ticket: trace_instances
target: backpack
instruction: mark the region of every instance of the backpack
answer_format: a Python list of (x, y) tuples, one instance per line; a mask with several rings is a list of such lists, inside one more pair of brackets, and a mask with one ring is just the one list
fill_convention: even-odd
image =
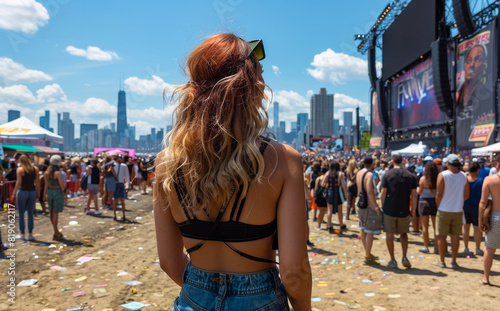
[(368, 208), (368, 201), (367, 194), (364, 183), (365, 177), (368, 172), (367, 170), (363, 175), (362, 178), (362, 189), (360, 193), (359, 194), (359, 198), (357, 203), (357, 207), (361, 209), (365, 209)]
[(80, 183), (80, 187), (83, 191), (87, 190), (88, 186), (88, 176), (86, 176), (84, 175), (81, 180)]

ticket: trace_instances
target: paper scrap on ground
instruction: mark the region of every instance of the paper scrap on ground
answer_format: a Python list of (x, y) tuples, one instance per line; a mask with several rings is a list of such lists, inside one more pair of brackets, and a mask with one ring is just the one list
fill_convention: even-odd
[(374, 297), (375, 295), (375, 293), (365, 293), (365, 296), (368, 297)]
[(78, 257), (77, 261), (80, 262), (84, 263), (92, 260), (94, 258), (90, 256), (83, 256), (79, 258)]
[(73, 297), (75, 297), (84, 296), (85, 294), (85, 292), (75, 292), (74, 294), (73, 292)]
[(320, 302), (321, 300), (321, 298), (317, 297), (313, 298), (310, 300), (313, 302)]
[(122, 271), (118, 273), (117, 276), (124, 276), (128, 275), (128, 272)]
[(390, 294), (389, 293), (388, 298), (399, 298), (402, 296), (399, 294)]
[(131, 286), (135, 286), (140, 285), (143, 283), (139, 281), (129, 281), (131, 282), (126, 282), (126, 285)]
[(38, 280), (36, 279), (27, 279), (22, 281), (16, 286), (31, 286), (37, 283)]
[(131, 302), (129, 303), (120, 305), (123, 307), (132, 310), (138, 310), (146, 306), (149, 306), (149, 304), (146, 304), (138, 302)]

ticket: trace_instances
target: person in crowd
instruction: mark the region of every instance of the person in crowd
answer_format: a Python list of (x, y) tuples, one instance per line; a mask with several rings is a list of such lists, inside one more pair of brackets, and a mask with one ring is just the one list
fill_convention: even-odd
[(133, 181), (135, 177), (134, 162), (133, 164), (132, 157), (128, 156), (125, 156), (124, 158), (124, 162), (127, 167), (129, 172), (130, 180), (128, 184), (128, 189), (133, 189)]
[(357, 195), (358, 191), (356, 183), (356, 176), (358, 169), (356, 160), (353, 159), (349, 160), (345, 174), (347, 178), (347, 201), (346, 220), (350, 220), (351, 208), (353, 213), (355, 213), (355, 202)]
[(110, 208), (113, 204), (112, 199), (116, 188), (117, 178), (116, 172), (113, 168), (115, 163), (110, 156), (106, 157), (102, 167), (103, 167), (103, 175), (104, 189), (105, 195), (103, 195), (103, 207)]
[[(63, 181), (64, 189), (63, 194), (64, 192), (64, 205), (67, 206), (68, 196), (68, 191), (69, 193), (68, 186), (68, 179), (67, 170), (64, 169), (64, 165), (62, 164), (60, 165), (59, 166), (59, 170)], [(60, 158), (63, 159), (63, 157)]]
[[(381, 212), (378, 206), (377, 201), (375, 187), (372, 170), (373, 168), (373, 159), (370, 155), (363, 159), (363, 168), (358, 173), (356, 177), (356, 181), (359, 193), (358, 194), (359, 198), (357, 208), (358, 206), (357, 212), (359, 219), (359, 227), (361, 231), (361, 239), (365, 252), (365, 264), (372, 265), (378, 265), (378, 257), (371, 253), (374, 235), (379, 235), (381, 232), (381, 223), (379, 228), (366, 228), (368, 216), (374, 214), (378, 216)], [(361, 206), (362, 195), (364, 197), (366, 206)]]
[[(489, 278), (494, 256), (497, 249), (500, 249), (500, 176), (498, 173), (492, 176), (486, 177), (483, 183), (481, 198), (479, 206), (478, 224), (481, 231), (485, 232), (485, 248), (486, 250), (483, 259), (483, 267), (484, 271), (481, 281), (484, 285), (490, 285)], [(487, 208), (491, 209), (489, 219), (489, 225), (484, 222), (483, 214)], [(499, 164), (500, 156), (497, 155), (495, 163), (497, 171), (499, 170)]]
[(81, 163), (81, 159), (78, 157), (74, 157), (71, 161), (71, 165), (69, 168), (69, 173), (71, 184), (71, 189), (70, 193), (72, 196), (76, 197), (78, 192), (80, 179)]
[(50, 213), (50, 218), (54, 231), (53, 240), (62, 240), (63, 236), (58, 227), (58, 219), (59, 215), (63, 210), (64, 204), (64, 200), (65, 184), (63, 180), (62, 175), (59, 168), (61, 164), (61, 157), (58, 155), (53, 155), (50, 159), (50, 165), (44, 174), (45, 182), (44, 193), (47, 200), (48, 205)]
[(491, 165), (489, 173), (489, 177), (490, 176), (497, 174), (497, 170), (496, 168), (498, 164), (498, 161), (495, 157), (493, 160), (492, 158)]
[(446, 243), (446, 236), (451, 235), (452, 263), (452, 268), (456, 269), (460, 267), (456, 261), (458, 253), (459, 243), (459, 238), (462, 233), (463, 202), (469, 198), (469, 186), (466, 175), (460, 170), (461, 164), (460, 160), (456, 154), (451, 154), (446, 157), (447, 170), (439, 174), (437, 179), (436, 202), (438, 207), (437, 218), (437, 236), (439, 255), (440, 259), (432, 264), (444, 268), (446, 265), (444, 260), (447, 246)]
[(16, 181), (17, 177), (17, 164), (14, 162), (10, 162), (9, 165), (9, 170), (5, 176), (5, 180), (8, 181)]
[(446, 170), (447, 169), (443, 166), (442, 162), (444, 161), (440, 158), (435, 158), (434, 160), (433, 158), (433, 163), (436, 164), (437, 167), (439, 172), (440, 173)]
[(86, 211), (88, 213), (90, 213), (90, 206), (92, 199), (94, 202), (94, 215), (103, 213), (99, 211), (98, 199), (98, 195), (100, 187), (100, 173), (99, 169), (97, 165), (99, 160), (95, 159), (92, 159), (87, 167), (85, 177), (89, 178), (88, 179), (87, 183), (88, 185), (88, 192), (89, 192), (87, 200)]
[(16, 196), (16, 205), (19, 215), (19, 224), (20, 234), (16, 237), (17, 239), (26, 240), (25, 233), (25, 212), (28, 216), (28, 229), (29, 233), (28, 240), (32, 241), (36, 239), (33, 235), (34, 223), (34, 216), (35, 204), (38, 199), (40, 191), (39, 172), (38, 167), (32, 165), (30, 158), (24, 154), (19, 157), (19, 166), (16, 171), (16, 184), (10, 198), (10, 202), (14, 202), (14, 196)]
[(346, 226), (343, 222), (343, 209), (340, 190), (343, 192), (344, 198), (347, 197), (347, 189), (345, 183), (344, 174), (345, 173), (341, 172), (339, 162), (333, 160), (330, 165), (330, 168), (323, 180), (321, 185), (327, 189), (327, 227), (330, 233), (335, 233), (332, 224), (332, 214), (337, 214), (339, 222), (340, 230), (339, 232), (346, 229)]
[(141, 179), (142, 183), (140, 187), (142, 189), (142, 193), (143, 195), (148, 193), (147, 191), (148, 175), (148, 171), (146, 167), (146, 159), (144, 158), (142, 158), (139, 164), (139, 170), (141, 175)]
[(429, 247), (430, 243), (429, 234), (429, 217), (431, 220), (434, 236), (434, 253), (438, 254), (436, 230), (436, 215), (437, 213), (436, 196), (437, 178), (439, 173), (437, 165), (431, 160), (425, 164), (423, 176), (419, 179), (419, 185), (417, 189), (417, 194), (419, 195), (418, 210), (421, 218), (424, 247), (418, 251), (425, 253), (429, 253)]
[[(45, 181), (44, 174), (50, 164), (48, 158), (46, 158), (42, 164), (39, 167), (40, 177), (39, 175), (40, 183), (40, 189), (44, 189), (45, 185), (44, 183)], [(42, 208), (42, 212), (44, 215), (48, 215), (48, 213), (46, 210), (46, 199), (44, 191), (40, 191), (40, 196), (39, 201)], [(35, 216), (36, 214), (36, 208), (35, 210)]]
[(115, 164), (113, 169), (115, 173), (117, 181), (116, 183), (115, 190), (113, 194), (113, 204), (114, 220), (117, 220), (116, 213), (117, 205), (120, 201), (123, 215), (122, 221), (126, 221), (125, 210), (126, 186), (130, 181), (129, 173), (128, 171), (128, 167), (123, 163), (123, 159), (118, 156), (114, 156)]
[[(311, 291), (312, 281), (307, 249), (304, 179), (301, 156), (291, 147), (283, 145), (264, 136), (268, 121), (266, 111), (261, 102), (266, 98), (262, 66), (258, 60), (264, 58), (262, 41), (247, 42), (232, 34), (221, 34), (208, 38), (190, 54), (187, 63), (190, 81), (173, 92), (177, 95), (176, 121), (169, 135), (169, 144), (156, 160), (156, 181), (154, 185), (154, 213), (156, 225), (157, 243), (161, 267), (182, 289), (173, 306), (178, 309), (191, 308), (189, 303), (195, 303), (199, 309), (210, 310), (222, 308), (229, 310), (290, 310), (287, 300), (291, 302), (293, 309), (299, 311), (311, 309)], [(275, 236), (279, 252), (279, 272), (276, 266), (276, 254), (272, 247)], [(184, 246), (190, 256), (183, 253)]]
[(464, 221), (463, 228), (464, 254), (469, 254), (469, 250), (468, 245), (469, 241), (470, 225), (473, 224), (474, 239), (476, 246), (475, 255), (482, 255), (484, 254), (480, 247), (482, 239), (482, 234), (478, 226), (479, 209), (478, 209), (482, 191), (483, 182), (483, 178), (479, 177), (478, 175), (480, 168), (479, 163), (471, 162), (469, 169), (469, 174), (467, 174), (467, 180), (469, 184), (470, 194), (469, 198), (464, 202), (463, 209)]
[(477, 161), (478, 165), (479, 163), (480, 169), (478, 174), (478, 178), (479, 177), (483, 179), (490, 175), (490, 168), (485, 165), (486, 161), (485, 159), (481, 157)]
[[(388, 265), (391, 268), (397, 268), (397, 263), (394, 253), (394, 235), (399, 233), (401, 244), (403, 257), (402, 258), (402, 265), (410, 269), (411, 263), (407, 257), (409, 225), (410, 221), (410, 212), (413, 213), (416, 208), (417, 198), (416, 194), (417, 182), (416, 177), (403, 167), (402, 163), (403, 157), (399, 154), (393, 154), (392, 159), (394, 167), (385, 173), (381, 183), (381, 203), (384, 215), (384, 223), (383, 227), (386, 234), (386, 243), (391, 259)], [(411, 203), (411, 212), (410, 209), (410, 201)]]
[(327, 202), (326, 195), (327, 189), (321, 185), (321, 184), (327, 173), (329, 169), (328, 167), (324, 167), (319, 170), (319, 175), (317, 178), (314, 191), (315, 197), (314, 197), (316, 205), (319, 210), (319, 214), (316, 220), (318, 224), (318, 229), (321, 229), (321, 225), (323, 222), (324, 217), (325, 213), (327, 210)]
[(140, 169), (140, 163), (141, 159), (140, 158), (136, 158), (134, 162), (135, 182), (136, 185), (138, 185), (139, 189), (143, 189), (141, 188), (142, 184), (142, 175)]
[[(308, 174), (306, 175), (310, 177), (305, 179), (309, 181), (309, 183), (308, 187), (309, 187), (310, 196), (312, 196), (312, 200), (316, 200), (314, 198), (314, 193), (316, 186), (316, 182), (321, 170), (321, 167), (319, 163), (314, 163), (312, 166), (312, 171)], [(315, 208), (313, 214), (313, 221), (317, 221), (317, 208)]]

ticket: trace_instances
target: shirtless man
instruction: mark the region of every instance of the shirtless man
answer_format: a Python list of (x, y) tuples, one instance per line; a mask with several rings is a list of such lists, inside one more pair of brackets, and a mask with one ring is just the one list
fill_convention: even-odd
[(375, 213), (380, 216), (380, 209), (377, 204), (372, 170), (373, 168), (373, 158), (366, 156), (363, 161), (364, 167), (356, 176), (356, 181), (359, 193), (362, 193), (362, 179), (366, 172), (364, 180), (364, 189), (366, 190), (368, 201), (368, 207), (363, 209), (358, 207), (359, 227), (361, 230), (361, 239), (365, 252), (365, 263), (369, 265), (379, 265), (377, 261), (378, 257), (374, 256), (371, 252), (374, 234), (381, 234), (381, 228), (378, 230), (369, 230), (365, 229), (367, 217), (368, 213)]
[[(495, 251), (500, 248), (500, 175), (496, 174), (485, 178), (483, 185), (481, 199), (479, 206), (479, 219), (478, 224), (481, 231), (486, 232), (485, 241), (486, 251), (483, 259), (484, 273), (481, 281), (485, 285), (490, 285), (489, 281), (489, 277)], [(490, 225), (491, 229), (487, 231), (488, 229), (483, 222), (483, 213), (485, 208), (488, 204), (488, 200), (491, 195), (491, 202)], [(499, 164), (500, 156), (497, 156), (496, 163), (495, 161), (497, 171), (499, 171)]]

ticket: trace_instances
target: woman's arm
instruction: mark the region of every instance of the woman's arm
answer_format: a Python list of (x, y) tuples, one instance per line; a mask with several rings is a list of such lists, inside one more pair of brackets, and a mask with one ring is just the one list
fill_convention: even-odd
[[(59, 172), (55, 172), (54, 174), (58, 181), (60, 187), (63, 193), (64, 193), (65, 189), (64, 182), (62, 176), (63, 175)], [(47, 185), (47, 179), (45, 184)]]
[[(189, 259), (189, 257), (183, 252), (184, 246), (181, 234), (179, 228), (172, 215), (170, 205), (158, 192), (156, 185), (153, 188), (153, 203), (155, 224), (157, 245), (158, 254), (162, 270), (176, 283), (182, 287), (183, 283), (182, 276)], [(161, 166), (157, 166), (157, 170), (161, 170)], [(158, 163), (161, 163), (161, 159), (157, 159)]]
[(425, 183), (425, 176), (424, 176), (420, 178), (419, 182), (419, 186), (417, 188), (417, 194), (420, 195), (422, 194)]
[(305, 201), (302, 178), (303, 179), (301, 158), (299, 154), (289, 146), (283, 145), (284, 150), (280, 150), (279, 161), (279, 173), (283, 178), (283, 187), (278, 201), (277, 214), (278, 238), (280, 261), (280, 268), (282, 280), (288, 294), (293, 307), (296, 311), (307, 310), (311, 310), (311, 296), (312, 280), (306, 245), (307, 239), (307, 231), (306, 212), (304, 204)]
[(42, 177), (44, 178), (44, 190), (43, 188), (44, 194), (45, 199), (46, 197), (49, 186), (48, 178), (46, 176)]
[(344, 174), (342, 173), (340, 173), (340, 177), (339, 177), (341, 181), (341, 186), (343, 190), (345, 200), (347, 200), (347, 188), (345, 182)]
[(35, 172), (35, 178), (36, 194), (37, 194), (36, 201), (38, 201), (40, 196), (40, 190), (41, 192), (40, 185), (39, 171), (38, 167), (35, 166), (34, 168)]
[(10, 200), (10, 204), (14, 204), (13, 199), (19, 189), (22, 182), (23, 170), (23, 168), (22, 167), (18, 167), (16, 170), (16, 183), (13, 192), (11, 193)]

